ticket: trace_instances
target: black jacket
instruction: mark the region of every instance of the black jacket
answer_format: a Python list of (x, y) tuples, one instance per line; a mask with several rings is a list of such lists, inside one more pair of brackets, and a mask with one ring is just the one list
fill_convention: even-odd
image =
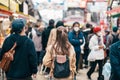
[(47, 46), (47, 44), (51, 30), (55, 27), (52, 26), (49, 26), (43, 31), (42, 36), (42, 44), (43, 50), (45, 50)]
[(120, 80), (120, 41), (119, 41), (115, 43), (110, 47), (110, 60), (112, 71), (112, 75), (110, 80)]
[(12, 78), (19, 79), (29, 77), (33, 74), (36, 74), (37, 72), (37, 57), (33, 42), (25, 36), (21, 36), (17, 34), (13, 34), (11, 35), (5, 39), (2, 49), (1, 53), (0, 54), (0, 60), (1, 60), (4, 53), (10, 49), (11, 49), (11, 47), (15, 44), (13, 43), (17, 42), (17, 47), (16, 45), (15, 51), (14, 60), (11, 62), (10, 67), (8, 71), (9, 72), (6, 72), (7, 79), (8, 78)]

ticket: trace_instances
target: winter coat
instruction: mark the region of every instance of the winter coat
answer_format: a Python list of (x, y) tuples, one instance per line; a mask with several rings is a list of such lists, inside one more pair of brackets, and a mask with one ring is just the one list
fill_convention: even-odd
[(51, 26), (48, 26), (47, 29), (44, 30), (42, 34), (42, 42), (43, 50), (45, 50), (46, 49), (49, 37), (51, 30), (55, 27)]
[[(89, 47), (92, 53), (93, 51), (95, 58), (95, 60), (103, 60), (104, 58), (104, 49), (99, 49), (98, 38), (98, 36), (94, 34), (91, 38), (89, 43)], [(105, 49), (105, 46), (103, 42), (103, 37), (101, 35), (100, 39), (101, 37), (101, 43), (104, 47)], [(90, 54), (91, 54), (91, 53), (90, 52)]]
[(17, 80), (17, 79), (28, 78), (26, 77), (31, 77), (32, 74), (36, 74), (37, 72), (37, 55), (35, 50), (34, 43), (30, 40), (32, 39), (30, 39), (26, 36), (21, 36), (17, 34), (11, 34), (10, 36), (6, 38), (3, 44), (3, 45), (0, 55), (0, 59), (1, 61), (3, 54), (4, 56), (4, 53), (11, 49), (15, 42), (17, 43), (17, 45), (15, 49), (14, 60), (11, 62), (9, 70), (6, 72), (6, 77), (9, 78), (13, 78)]
[[(76, 35), (75, 31), (70, 31), (68, 34), (68, 38), (70, 42), (73, 46), (75, 50), (76, 53), (80, 53), (81, 52), (81, 48), (80, 47), (84, 42), (83, 36), (82, 32), (80, 32), (78, 33), (78, 37), (76, 37)], [(80, 41), (81, 39), (81, 43)]]
[(84, 34), (85, 42), (84, 49), (87, 50), (89, 49), (88, 45), (89, 45), (88, 35), (89, 35), (91, 30), (92, 29), (88, 28), (84, 30), (83, 31), (83, 36)]
[(120, 80), (120, 41), (117, 42), (111, 45), (110, 50), (110, 62), (112, 70), (112, 73), (111, 78), (113, 78), (109, 80)]
[[(47, 51), (43, 59), (43, 63), (46, 66), (51, 68), (50, 74), (51, 76), (53, 75), (53, 69), (54, 69), (54, 65), (53, 65), (53, 62), (54, 60), (53, 60), (55, 56), (55, 50), (52, 47), (51, 45), (47, 48)], [(74, 73), (76, 73), (76, 66), (75, 67), (76, 59), (75, 59), (75, 52), (74, 49), (72, 45), (71, 45), (69, 50), (70, 50), (69, 60), (70, 60), (70, 71), (71, 71), (71, 75), (68, 78), (65, 78), (64, 80), (73, 80), (74, 77)], [(57, 79), (57, 80), (61, 80), (61, 79)], [(52, 51), (51, 51), (52, 50)], [(62, 80), (63, 80), (63, 79)]]
[(34, 43), (36, 51), (39, 52), (42, 50), (42, 32), (39, 32), (39, 35), (37, 32), (37, 30), (33, 36), (32, 40)]

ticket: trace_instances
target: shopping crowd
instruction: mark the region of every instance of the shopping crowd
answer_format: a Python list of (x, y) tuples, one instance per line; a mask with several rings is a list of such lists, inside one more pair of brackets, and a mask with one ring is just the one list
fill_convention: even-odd
[(91, 76), (97, 67), (98, 72), (98, 76), (97, 80), (120, 80), (120, 51), (120, 18), (118, 18), (117, 22), (117, 26), (113, 26), (112, 29), (103, 29), (100, 25), (94, 26), (92, 24), (88, 23), (87, 22), (85, 26), (79, 27), (82, 25), (78, 22), (74, 22), (72, 26), (71, 27), (65, 26), (63, 21), (60, 21), (56, 22), (52, 19), (49, 20), (47, 28), (38, 23), (34, 24), (31, 22), (27, 23), (25, 19), (17, 19), (13, 20), (10, 26), (11, 30), (9, 35), (6, 36), (4, 41), (2, 45), (1, 43), (0, 61), (2, 60), (4, 54), (11, 49), (15, 42), (16, 44), (14, 58), (14, 59), (10, 64), (9, 70), (5, 72), (7, 80), (33, 80), (32, 78), (37, 76), (37, 73), (41, 73), (43, 75), (50, 75), (48, 76), (50, 80), (76, 80), (76, 75), (80, 75), (80, 69), (87, 68), (89, 69), (86, 75), (88, 78), (88, 80), (92, 80)]

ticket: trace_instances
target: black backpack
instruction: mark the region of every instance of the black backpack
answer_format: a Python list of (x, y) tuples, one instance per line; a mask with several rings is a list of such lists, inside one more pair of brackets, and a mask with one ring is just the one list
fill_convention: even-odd
[(53, 74), (55, 78), (66, 78), (70, 76), (70, 67), (69, 62), (69, 58), (66, 54), (65, 58), (66, 56), (66, 61), (62, 63), (58, 62), (57, 57), (58, 56), (55, 57), (54, 64)]
[(119, 37), (118, 39), (119, 34), (116, 35), (112, 34), (113, 37), (112, 44), (118, 41), (119, 41)]

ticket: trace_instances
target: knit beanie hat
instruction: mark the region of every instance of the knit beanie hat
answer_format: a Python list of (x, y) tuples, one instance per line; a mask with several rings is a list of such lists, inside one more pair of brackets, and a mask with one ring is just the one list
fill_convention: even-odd
[(64, 25), (63, 21), (58, 21), (56, 24), (56, 28), (58, 28), (60, 26), (64, 26)]
[(113, 32), (117, 32), (118, 28), (117, 27), (113, 27)]
[(99, 26), (97, 26), (93, 28), (93, 32), (96, 33), (102, 30), (101, 29)]
[(13, 32), (21, 32), (26, 23), (26, 20), (24, 19), (16, 19), (14, 20), (13, 20), (12, 24), (12, 28)]

